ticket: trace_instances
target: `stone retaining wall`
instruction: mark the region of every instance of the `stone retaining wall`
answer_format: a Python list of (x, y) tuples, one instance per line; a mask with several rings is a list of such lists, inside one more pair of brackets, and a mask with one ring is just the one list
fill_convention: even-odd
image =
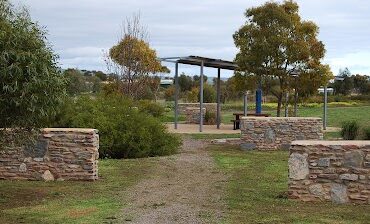
[(288, 150), (292, 141), (297, 140), (319, 140), (323, 139), (322, 124), (321, 118), (314, 118), (292, 117), (287, 118), (285, 117), (242, 117), (240, 123), (242, 145), (240, 146), (245, 150), (257, 149), (262, 150), (269, 150), (284, 149)]
[(98, 158), (99, 138), (98, 131), (94, 129), (70, 129), (48, 128), (42, 130), (41, 136), (34, 147), (5, 148), (0, 150), (0, 179), (19, 180), (43, 180), (47, 181), (52, 180), (94, 180), (98, 179)]
[[(180, 103), (178, 104), (178, 108), (179, 114), (187, 115), (186, 114), (186, 108), (191, 107), (199, 108), (197, 109), (200, 110), (200, 104), (198, 103)], [(208, 111), (216, 114), (217, 110), (217, 103), (203, 103), (203, 107)]]
[(304, 201), (331, 201), (337, 203), (370, 204), (370, 141), (294, 141), (290, 149), (289, 168), (289, 198)]
[[(187, 107), (186, 110), (186, 123), (189, 124), (199, 124), (200, 122), (200, 108), (192, 107)], [(203, 122), (205, 117), (206, 112), (206, 108), (203, 108), (202, 113), (203, 111)]]

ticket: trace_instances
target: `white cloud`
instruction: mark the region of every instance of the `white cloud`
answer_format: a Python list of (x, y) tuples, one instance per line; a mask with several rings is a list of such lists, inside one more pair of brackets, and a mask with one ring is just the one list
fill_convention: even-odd
[[(107, 49), (117, 41), (122, 21), (133, 13), (140, 11), (142, 16), (142, 22), (149, 28), (151, 45), (156, 49), (158, 54), (163, 57), (168, 56), (199, 55), (232, 60), (236, 52), (233, 41), (232, 34), (245, 22), (244, 13), (247, 8), (263, 4), (266, 0), (190, 0), (186, 1), (174, 0), (103, 0), (12, 0), (29, 6), (32, 18), (49, 29), (49, 39), (60, 56), (60, 60), (63, 67), (70, 66), (89, 69), (106, 69), (101, 57), (101, 49)], [(320, 39), (326, 44), (327, 54), (325, 61), (329, 62), (335, 73), (339, 68), (347, 66), (354, 72), (369, 73), (370, 61), (366, 61), (370, 53), (370, 45), (368, 37), (370, 36), (370, 2), (361, 0), (297, 0), (299, 4), (302, 18), (306, 20), (312, 20), (320, 26)], [(198, 73), (198, 68), (185, 68), (190, 72)]]
[(331, 68), (334, 74), (336, 74), (340, 71), (338, 70), (346, 67), (350, 70), (352, 74), (358, 74), (369, 75), (370, 73), (370, 52), (356, 52), (354, 53), (350, 53), (345, 55), (341, 57), (333, 58), (328, 59), (327, 61), (331, 66)]

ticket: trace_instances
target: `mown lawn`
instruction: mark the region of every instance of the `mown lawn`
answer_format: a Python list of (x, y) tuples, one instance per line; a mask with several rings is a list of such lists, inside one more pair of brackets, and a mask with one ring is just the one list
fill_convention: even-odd
[[(357, 120), (362, 127), (370, 127), (370, 105), (366, 104), (359, 104), (353, 103), (353, 105), (349, 103), (345, 107), (346, 103), (330, 103), (328, 109), (328, 126), (335, 127), (340, 127), (343, 121), (353, 120)], [(303, 117), (323, 117), (323, 111), (322, 104), (314, 104), (309, 107), (305, 107), (301, 106), (298, 109), (298, 116)], [(235, 119), (233, 112), (242, 112), (242, 106), (241, 108), (234, 106), (233, 108), (233, 104), (226, 104), (222, 107), (227, 109), (225, 111), (223, 108), (222, 115), (222, 123), (232, 124), (231, 120)], [(263, 107), (263, 113), (271, 114), (271, 116), (276, 116), (276, 110), (272, 108), (277, 105), (274, 104), (268, 104)], [(165, 114), (161, 119), (162, 122), (174, 122), (174, 111), (170, 111), (165, 113)], [(179, 122), (185, 121), (185, 115), (179, 115)], [(248, 111), (253, 112), (253, 107)], [(237, 105), (241, 104), (240, 101)], [(282, 110), (282, 115), (284, 112)]]
[(332, 224), (349, 223), (353, 224), (360, 223), (369, 223), (370, 217), (370, 206), (336, 205), (329, 203), (307, 203), (291, 201), (287, 199), (288, 163), (288, 151), (264, 152), (243, 152), (234, 147), (216, 146), (212, 146), (211, 151), (213, 156), (218, 165), (229, 177), (227, 185), (226, 199), (228, 207), (225, 223), (321, 223), (334, 223)]
[(4, 224), (7, 223), (109, 223), (116, 220), (116, 216), (125, 205), (122, 199), (127, 188), (146, 176), (150, 170), (156, 159), (152, 158), (151, 160), (147, 159), (135, 160), (102, 160), (99, 164), (99, 168), (101, 179), (95, 182), (72, 182), (68, 181), (62, 182), (17, 181), (0, 181), (0, 223)]
[[(340, 127), (343, 121), (355, 120), (358, 121), (361, 126), (366, 127), (370, 127), (370, 106), (354, 106), (350, 107), (328, 107), (328, 126), (335, 127)], [(323, 117), (323, 107), (300, 107), (298, 110), (298, 116), (303, 117)], [(233, 112), (227, 111), (222, 113), (222, 121), (225, 123), (231, 123), (231, 120), (234, 119)], [(266, 110), (262, 113), (268, 113), (272, 116), (276, 116), (276, 110)]]

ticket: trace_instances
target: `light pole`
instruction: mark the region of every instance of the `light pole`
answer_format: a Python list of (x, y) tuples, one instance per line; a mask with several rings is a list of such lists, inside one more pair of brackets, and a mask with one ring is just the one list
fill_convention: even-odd
[(323, 114), (324, 112), (323, 117), (323, 130), (326, 130), (327, 126), (327, 83), (324, 87), (324, 109)]
[[(328, 97), (327, 84), (325, 84), (324, 89), (324, 99), (323, 116), (323, 130), (326, 130), (327, 126), (327, 111)], [(334, 81), (344, 81), (344, 78), (342, 77), (335, 77)]]
[[(294, 116), (297, 117), (297, 103), (298, 99), (297, 82), (297, 78), (300, 74), (300, 72), (296, 70), (294, 70), (289, 73), (290, 76), (294, 77), (295, 81), (294, 96)], [(289, 91), (287, 91), (286, 94), (285, 99), (286, 97), (285, 108), (285, 117), (288, 117), (288, 111), (289, 95)]]
[(298, 99), (298, 95), (297, 86), (298, 88), (297, 78), (299, 77), (300, 73), (299, 71), (293, 70), (290, 74), (293, 78), (294, 76), (295, 81), (294, 96), (294, 116), (297, 117), (297, 107)]

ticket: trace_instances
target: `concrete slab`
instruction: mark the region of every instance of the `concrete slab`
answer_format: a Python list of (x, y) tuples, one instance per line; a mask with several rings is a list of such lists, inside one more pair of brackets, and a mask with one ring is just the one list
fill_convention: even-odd
[(183, 124), (179, 123), (178, 126), (178, 130), (174, 129), (174, 124), (172, 123), (166, 123), (167, 129), (168, 127), (169, 132), (173, 133), (194, 134), (239, 134), (242, 132), (239, 130), (233, 130), (233, 125), (225, 124), (221, 124), (220, 129), (217, 129), (216, 125), (203, 125), (203, 132), (199, 133), (199, 124)]

